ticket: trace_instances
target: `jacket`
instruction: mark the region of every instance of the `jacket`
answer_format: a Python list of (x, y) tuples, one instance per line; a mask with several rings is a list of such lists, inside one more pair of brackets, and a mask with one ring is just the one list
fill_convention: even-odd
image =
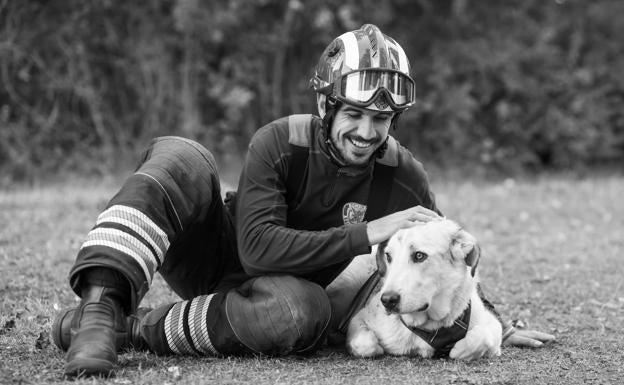
[[(241, 263), (247, 274), (254, 276), (269, 274), (290, 274), (304, 277), (325, 286), (331, 282), (355, 256), (370, 252), (366, 230), (366, 221), (376, 219), (366, 217), (373, 205), (383, 203), (383, 208), (378, 217), (418, 205), (438, 211), (422, 164), (392, 136), (388, 136), (387, 147), (383, 157), (371, 160), (366, 167), (341, 167), (331, 158), (320, 118), (312, 115), (293, 115), (272, 122), (258, 130), (251, 140), (239, 182), (236, 206), (236, 226), (238, 250)], [(374, 169), (384, 167), (391, 172), (392, 177), (386, 187), (385, 202), (369, 202), (371, 184), (375, 175)], [(297, 146), (308, 150), (307, 161), (303, 166), (294, 161)], [(287, 186), (293, 175), (298, 175), (302, 186)], [(297, 188), (297, 194), (290, 191)]]

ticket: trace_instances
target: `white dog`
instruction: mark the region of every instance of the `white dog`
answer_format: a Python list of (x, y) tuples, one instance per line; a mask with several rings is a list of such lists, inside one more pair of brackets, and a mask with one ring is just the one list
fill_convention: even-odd
[[(371, 357), (387, 353), (395, 355), (419, 355), (423, 357), (441, 356), (462, 357), (461, 351), (477, 352), (471, 358), (500, 355), (500, 348), (502, 340), (502, 326), (495, 316), (485, 308), (477, 290), (476, 268), (479, 257), (479, 248), (474, 237), (449, 220), (443, 219), (399, 231), (386, 242), (379, 245), (376, 252), (376, 259), (380, 281), (372, 295), (350, 321), (347, 334), (347, 348), (354, 356)], [(331, 298), (336, 304), (337, 294), (345, 281), (344, 275), (327, 288)], [(347, 276), (370, 270), (370, 263), (362, 260), (347, 270)], [(338, 309), (338, 313), (345, 313), (344, 309)]]

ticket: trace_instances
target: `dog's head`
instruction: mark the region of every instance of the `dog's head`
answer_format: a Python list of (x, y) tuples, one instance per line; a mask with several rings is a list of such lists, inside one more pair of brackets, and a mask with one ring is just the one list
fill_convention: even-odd
[(480, 251), (475, 238), (452, 221), (444, 219), (430, 222), (399, 231), (386, 242), (379, 245), (376, 256), (379, 272), (384, 277), (381, 292), (381, 300), (387, 311), (401, 314), (419, 313), (430, 318), (439, 320), (447, 316), (456, 297), (461, 292), (460, 288), (473, 279), (480, 255)]

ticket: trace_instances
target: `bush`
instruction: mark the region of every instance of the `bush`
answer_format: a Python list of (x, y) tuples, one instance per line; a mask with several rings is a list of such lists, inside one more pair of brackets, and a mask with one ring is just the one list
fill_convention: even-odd
[(624, 160), (624, 78), (615, 69), (624, 67), (620, 37), (624, 35), (624, 3), (610, 0), (585, 1), (552, 1), (386, 0), (301, 2), (297, 0), (206, 2), (195, 0), (158, 0), (140, 4), (117, 0), (52, 2), (25, 0), (0, 3), (0, 168), (14, 180), (59, 170), (105, 173), (120, 162), (120, 154), (137, 152), (150, 137), (166, 134), (182, 135), (202, 141), (219, 157), (243, 152), (251, 135), (258, 127), (285, 114), (315, 111), (308, 81), (319, 54), (334, 36), (367, 22), (375, 23), (404, 46), (412, 62), (419, 95), (419, 105), (402, 117), (399, 139), (421, 157), (444, 165), (467, 164), (511, 170), (578, 167)]

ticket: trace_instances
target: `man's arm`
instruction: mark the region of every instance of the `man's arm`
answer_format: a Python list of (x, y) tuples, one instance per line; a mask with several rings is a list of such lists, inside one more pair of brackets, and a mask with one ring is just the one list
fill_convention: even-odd
[(290, 273), (300, 275), (316, 272), (326, 267), (343, 263), (357, 255), (369, 253), (369, 245), (365, 223), (352, 224), (334, 227), (321, 231), (313, 231), (297, 230), (287, 227), (288, 205), (286, 199), (286, 190), (285, 181), (288, 172), (303, 172), (303, 170), (288, 170), (289, 147), (287, 137), (283, 131), (266, 127), (253, 136), (239, 183), (236, 207), (236, 221), (238, 246), (241, 263), (248, 274), (255, 275), (270, 273)]

